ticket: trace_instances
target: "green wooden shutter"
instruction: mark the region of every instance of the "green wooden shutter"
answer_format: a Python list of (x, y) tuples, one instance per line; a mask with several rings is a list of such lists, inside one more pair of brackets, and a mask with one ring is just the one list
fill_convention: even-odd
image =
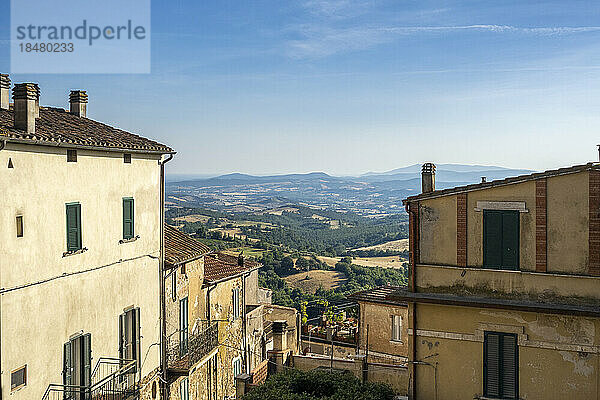
[(493, 268), (498, 268), (502, 266), (502, 215), (500, 211), (484, 210), (484, 267)]
[(131, 198), (123, 198), (123, 239), (130, 239), (134, 237), (134, 200)]
[(134, 314), (134, 321), (135, 319), (134, 326), (134, 345), (135, 343), (134, 356), (136, 361), (136, 372), (139, 367), (141, 367), (141, 331), (140, 312), (140, 308), (136, 308), (133, 310)]
[(76, 251), (82, 249), (81, 230), (81, 208), (80, 204), (66, 204), (66, 212), (67, 244), (67, 251)]
[(503, 269), (514, 270), (518, 270), (519, 260), (519, 215), (518, 211), (502, 211), (502, 265)]
[(88, 333), (83, 335), (82, 340), (82, 354), (83, 358), (82, 375), (82, 386), (88, 387), (91, 386), (91, 366), (92, 358), (91, 339), (91, 335), (92, 334)]
[(498, 334), (485, 332), (484, 355), (484, 395), (488, 397), (499, 397), (501, 392), (500, 385), (500, 337)]
[[(73, 369), (72, 360), (72, 353), (71, 342), (64, 343), (63, 352), (63, 383), (65, 386), (72, 385), (72, 367)], [(64, 394), (64, 399), (71, 399), (74, 395), (67, 390), (66, 390)]]
[(502, 380), (501, 384), (502, 390), (502, 398), (514, 399), (517, 397), (518, 389), (518, 374), (517, 343), (515, 335), (509, 334), (502, 335), (502, 346), (501, 350), (502, 362)]

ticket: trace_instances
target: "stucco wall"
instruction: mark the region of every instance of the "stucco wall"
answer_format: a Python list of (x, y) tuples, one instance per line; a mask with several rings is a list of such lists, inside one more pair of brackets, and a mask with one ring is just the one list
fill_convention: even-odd
[[(419, 304), (417, 310), (417, 319), (419, 326), (416, 360), (426, 360), (430, 365), (417, 365), (417, 391), (419, 398), (435, 398), (435, 389), (440, 399), (464, 399), (483, 395), (483, 332), (490, 331), (517, 333), (519, 345), (519, 396), (523, 399), (577, 398), (598, 399), (598, 337), (596, 333), (600, 327), (600, 320), (589, 318), (461, 307)], [(434, 382), (435, 368), (437, 368), (437, 378)]]
[(582, 274), (588, 274), (588, 235), (589, 213), (588, 209), (589, 195), (589, 172), (581, 173), (555, 177), (547, 180), (547, 222), (548, 226), (547, 233), (547, 250), (548, 264), (547, 268), (549, 272), (560, 272)]
[(456, 265), (456, 197), (453, 196), (439, 198), (421, 201), (419, 210), (420, 232), (420, 260), (424, 263)]
[[(369, 351), (392, 355), (396, 356), (407, 357), (408, 351), (408, 338), (407, 334), (408, 322), (408, 307), (396, 306), (374, 303), (370, 303), (360, 302), (360, 340), (359, 345), (361, 353), (365, 351), (367, 343), (367, 325), (369, 330), (368, 337)], [(402, 326), (401, 341), (396, 341), (392, 340), (392, 316), (397, 315), (402, 316)]]
[[(589, 175), (588, 171), (547, 178), (547, 272), (559, 274), (588, 275)], [(467, 192), (467, 266), (471, 268), (479, 268), (483, 266), (483, 211), (476, 210), (478, 201), (507, 202), (524, 202), (527, 212), (519, 213), (520, 226), (519, 251), (519, 271), (536, 272), (536, 215), (535, 180), (521, 183)], [(456, 195), (424, 200), (420, 202), (420, 264), (427, 265), (457, 266), (457, 250)], [(431, 277), (445, 286), (453, 284), (449, 276)], [(424, 286), (435, 286), (417, 273), (417, 278)], [(462, 283), (471, 284), (467, 277)], [(439, 270), (438, 274), (446, 274), (444, 270)], [(490, 277), (494, 274), (485, 274)]]
[[(28, 385), (14, 393), (12, 398), (40, 398), (50, 383), (61, 383), (63, 345), (71, 335), (81, 331), (92, 334), (92, 363), (102, 356), (118, 357), (118, 319), (124, 308), (134, 306), (141, 308), (142, 354), (149, 352), (142, 369), (142, 376), (157, 368), (159, 361), (158, 346), (148, 347), (159, 340), (158, 259), (160, 242), (159, 231), (159, 168), (156, 156), (132, 155), (132, 164), (124, 164), (122, 153), (78, 151), (77, 163), (66, 163), (66, 149), (10, 144), (0, 154), (0, 180), (2, 206), (0, 210), (0, 237), (3, 243), (0, 261), (0, 286), (5, 289), (115, 263), (109, 267), (57, 279), (41, 284), (3, 294), (1, 298), (2, 348), (2, 390), (7, 399), (10, 388), (10, 371), (25, 364), (28, 368)], [(80, 254), (63, 257), (66, 247), (65, 203), (80, 202), (82, 214), (82, 245), (89, 250)], [(132, 243), (118, 244), (123, 235), (122, 197), (133, 197), (135, 201), (135, 233), (141, 237)], [(16, 238), (15, 218), (18, 214), (24, 217), (24, 237)], [(14, 166), (13, 170), (6, 168), (10, 157)]]

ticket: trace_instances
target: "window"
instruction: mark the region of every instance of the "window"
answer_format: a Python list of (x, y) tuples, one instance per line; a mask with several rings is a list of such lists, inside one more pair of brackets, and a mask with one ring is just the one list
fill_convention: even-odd
[(183, 378), (180, 382), (180, 399), (183, 400), (189, 400), (189, 381), (187, 377)]
[[(63, 353), (63, 385), (69, 385), (87, 387), (91, 386), (91, 334), (87, 333), (82, 335), (77, 335), (64, 344)], [(66, 392), (63, 399), (76, 399), (81, 398), (73, 392)], [(81, 397), (84, 395), (84, 390), (82, 389)]]
[(122, 156), (124, 156), (123, 161), (124, 159), (124, 163), (131, 163), (131, 154), (127, 153), (126, 153)]
[(27, 367), (26, 365), (22, 367), (15, 370), (11, 372), (11, 391), (18, 389), (24, 386), (26, 386), (27, 382)]
[(123, 198), (123, 239), (132, 239), (134, 236), (134, 198)]
[(119, 318), (119, 330), (120, 334), (119, 339), (119, 358), (123, 360), (137, 360), (136, 368), (140, 366), (141, 358), (141, 334), (140, 307), (127, 309)]
[(188, 298), (180, 299), (180, 322), (179, 326), (180, 340), (180, 355), (186, 354), (188, 350), (188, 335), (189, 337), (188, 328), (189, 321), (188, 318)]
[(77, 150), (67, 150), (67, 162), (77, 162)]
[(17, 216), (16, 219), (16, 236), (19, 237), (23, 237), (24, 232), (23, 231), (23, 217), (21, 216)]
[(515, 334), (510, 334), (494, 332), (485, 332), (484, 337), (484, 396), (489, 397), (507, 399), (516, 399), (518, 396), (518, 358), (517, 339)]
[(238, 319), (240, 316), (240, 290), (239, 288), (235, 288), (234, 287), (232, 296), (233, 314), (233, 319)]
[(232, 364), (234, 374), (234, 378), (235, 377), (242, 373), (242, 369), (241, 358), (239, 357), (235, 357), (237, 358), (233, 359)]
[(398, 315), (395, 315), (391, 316), (392, 327), (392, 331), (391, 340), (394, 341), (401, 341), (402, 339), (402, 317)]
[(484, 226), (484, 267), (489, 268), (512, 270), (519, 270), (519, 211), (491, 210), (484, 210), (483, 218)]
[(66, 205), (66, 217), (67, 239), (67, 251), (76, 251), (82, 249), (81, 219), (81, 205), (77, 203), (71, 203)]

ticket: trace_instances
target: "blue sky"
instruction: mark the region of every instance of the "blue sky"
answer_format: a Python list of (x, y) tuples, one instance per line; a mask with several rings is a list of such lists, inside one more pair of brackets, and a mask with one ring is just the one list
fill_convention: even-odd
[[(88, 116), (172, 145), (179, 152), (169, 166), (171, 172), (205, 174), (240, 172), (259, 174), (318, 171), (336, 174), (357, 174), (369, 171), (381, 171), (424, 161), (499, 165), (540, 170), (598, 160), (595, 144), (600, 144), (600, 3), (585, 1), (430, 1), (424, 0), (226, 1), (152, 0), (152, 73), (147, 75), (10, 75), (14, 82), (40, 82), (43, 104), (67, 107), (69, 89), (86, 88), (90, 97)], [(0, 72), (9, 71), (9, 1), (0, 3)]]

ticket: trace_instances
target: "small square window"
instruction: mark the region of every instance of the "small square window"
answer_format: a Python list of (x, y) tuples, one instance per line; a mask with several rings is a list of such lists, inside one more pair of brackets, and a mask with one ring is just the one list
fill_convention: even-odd
[(127, 153), (125, 153), (124, 156), (124, 163), (131, 163), (131, 154)]
[(24, 366), (11, 372), (11, 391), (18, 389), (21, 387), (25, 386), (27, 382), (27, 367), (26, 365)]
[(77, 162), (77, 150), (67, 150), (67, 162)]
[(17, 237), (23, 237), (23, 217), (21, 216), (17, 216), (16, 219), (16, 231)]

